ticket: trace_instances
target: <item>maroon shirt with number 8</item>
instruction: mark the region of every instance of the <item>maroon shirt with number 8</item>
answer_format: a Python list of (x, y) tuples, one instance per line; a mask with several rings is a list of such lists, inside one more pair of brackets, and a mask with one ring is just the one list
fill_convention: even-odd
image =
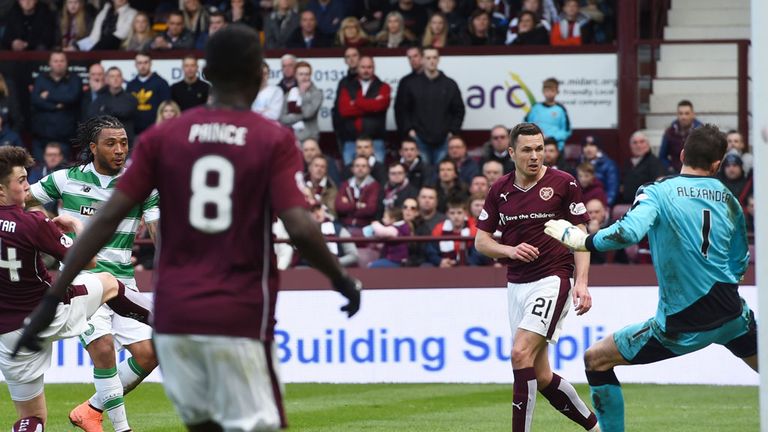
[(160, 240), (159, 257), (154, 284), (155, 302), (155, 328), (158, 333), (242, 336), (263, 340), (272, 340), (278, 277), (272, 245), (271, 221), (283, 211), (295, 207), (307, 207), (299, 186), (303, 182), (301, 157), (292, 131), (254, 112), (200, 107), (186, 111), (182, 116), (150, 129), (140, 136), (129, 166), (116, 187), (137, 202), (142, 202), (156, 187), (160, 197)]

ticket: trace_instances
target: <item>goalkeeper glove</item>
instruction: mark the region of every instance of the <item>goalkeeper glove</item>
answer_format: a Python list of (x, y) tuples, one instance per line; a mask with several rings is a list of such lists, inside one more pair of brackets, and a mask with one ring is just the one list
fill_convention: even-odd
[(347, 312), (349, 318), (356, 314), (360, 307), (362, 284), (359, 280), (348, 275), (344, 275), (339, 279), (333, 282), (333, 288), (349, 300), (346, 305), (341, 307), (341, 311)]
[(569, 248), (575, 251), (587, 251), (585, 244), (587, 236), (582, 230), (565, 220), (559, 219), (561, 220), (551, 220), (545, 223), (545, 234), (556, 239)]
[(41, 343), (42, 339), (38, 335), (49, 326), (55, 317), (57, 307), (60, 301), (56, 296), (46, 294), (40, 303), (30, 316), (25, 319), (22, 334), (18, 340), (12, 354), (13, 358), (22, 348), (26, 348), (32, 351), (40, 351), (42, 348)]

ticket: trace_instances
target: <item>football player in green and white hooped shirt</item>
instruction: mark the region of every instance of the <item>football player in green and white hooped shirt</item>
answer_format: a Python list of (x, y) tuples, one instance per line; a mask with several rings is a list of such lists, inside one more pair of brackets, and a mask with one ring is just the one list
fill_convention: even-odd
[[(94, 364), (94, 383), (97, 391), (90, 399), (72, 410), (69, 417), (73, 424), (88, 432), (102, 432), (102, 413), (105, 408), (116, 432), (130, 430), (122, 396), (137, 385), (158, 365), (151, 342), (151, 328), (134, 320), (117, 315), (104, 304), (89, 320), (88, 330), (80, 337)], [(128, 141), (124, 127), (116, 118), (109, 116), (98, 116), (79, 124), (76, 144), (82, 147), (78, 166), (56, 171), (31, 186), (30, 194), (42, 204), (61, 199), (62, 213), (74, 216), (87, 225), (90, 217), (109, 199), (120, 176), (123, 172), (128, 152)], [(96, 256), (97, 264), (93, 272), (109, 272), (131, 289), (137, 290), (131, 258), (131, 251), (142, 216), (153, 239), (159, 217), (158, 196), (155, 191), (141, 206), (137, 206), (123, 221), (108, 243)], [(115, 345), (128, 349), (132, 357), (116, 365)]]

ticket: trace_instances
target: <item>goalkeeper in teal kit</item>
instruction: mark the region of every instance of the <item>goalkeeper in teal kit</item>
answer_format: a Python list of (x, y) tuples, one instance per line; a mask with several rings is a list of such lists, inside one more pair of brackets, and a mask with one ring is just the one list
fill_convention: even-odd
[(738, 284), (747, 268), (749, 256), (744, 216), (737, 198), (715, 177), (727, 147), (726, 138), (715, 126), (707, 125), (692, 132), (686, 141), (681, 155), (683, 166), (680, 175), (665, 178), (640, 188), (630, 211), (620, 221), (589, 236), (563, 219), (547, 222), (545, 232), (573, 250), (582, 251), (603, 251), (621, 249), (638, 242), (647, 234), (659, 285), (659, 301), (656, 315), (647, 321), (630, 325), (591, 346), (585, 353), (585, 367), (594, 405), (602, 432), (624, 431), (624, 406), (621, 388), (613, 370), (614, 366), (652, 363), (694, 352), (714, 343), (723, 345), (757, 372), (757, 326), (752, 312), (738, 293)]

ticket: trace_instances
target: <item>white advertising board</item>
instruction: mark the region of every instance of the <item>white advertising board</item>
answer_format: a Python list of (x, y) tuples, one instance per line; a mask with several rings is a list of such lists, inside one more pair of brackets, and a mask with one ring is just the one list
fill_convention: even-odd
[[(497, 124), (513, 125), (523, 120), (533, 103), (543, 99), (540, 86), (546, 78), (555, 77), (561, 82), (560, 93), (557, 100), (567, 108), (573, 128), (617, 128), (618, 99), (617, 92), (617, 56), (613, 54), (565, 54), (561, 55), (501, 55), (479, 56), (443, 56), (439, 68), (459, 85), (466, 110), (463, 128), (469, 130), (486, 130)], [(306, 60), (313, 66), (313, 83), (323, 91), (324, 99), (319, 116), (321, 131), (332, 132), (331, 113), (338, 83), (348, 71), (341, 57), (335, 58), (310, 58)], [(376, 57), (376, 75), (393, 87), (393, 97), (388, 116), (388, 129), (395, 130), (393, 107), (398, 80), (411, 71), (405, 57)], [(181, 60), (153, 60), (153, 69), (171, 84), (183, 79)], [(121, 69), (127, 82), (136, 75), (133, 60), (106, 60), (102, 62), (105, 68), (116, 66)], [(267, 59), (271, 69), (270, 83), (275, 84), (282, 78), (279, 59)], [(199, 63), (201, 71), (204, 63), (201, 59)]]
[[(510, 362), (511, 332), (508, 324), (505, 288), (476, 288), (472, 289), (409, 289), (364, 291), (361, 312), (349, 321), (338, 309), (344, 300), (337, 293), (330, 291), (285, 291), (278, 299), (276, 344), (284, 382), (325, 382), (348, 383), (383, 382), (446, 382), (505, 383), (513, 381)], [(591, 289), (595, 307), (581, 318), (569, 313), (559, 343), (549, 348), (552, 369), (573, 382), (586, 382), (582, 358), (586, 347), (628, 324), (645, 320), (655, 313), (657, 295), (655, 287), (596, 287)], [(696, 353), (651, 365), (619, 367), (615, 371), (621, 382), (741, 385), (758, 385), (758, 375), (721, 346), (712, 346)], [(46, 375), (46, 382), (91, 382), (92, 374), (89, 358), (75, 338), (55, 343), (52, 366)], [(741, 287), (741, 293), (751, 307), (756, 308), (757, 291), (754, 286)], [(156, 371), (148, 380), (156, 381), (161, 378)]]

